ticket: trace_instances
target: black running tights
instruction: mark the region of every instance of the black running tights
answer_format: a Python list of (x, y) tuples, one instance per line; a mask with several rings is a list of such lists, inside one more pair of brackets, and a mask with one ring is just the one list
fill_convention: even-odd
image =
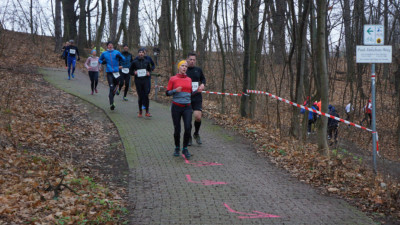
[(183, 107), (172, 104), (171, 108), (171, 112), (174, 128), (174, 135), (175, 145), (176, 147), (180, 147), (180, 143), (181, 123), (181, 118), (183, 119), (184, 127), (183, 147), (187, 147), (188, 145), (189, 139), (191, 135), (191, 131), (192, 111), (191, 105)]

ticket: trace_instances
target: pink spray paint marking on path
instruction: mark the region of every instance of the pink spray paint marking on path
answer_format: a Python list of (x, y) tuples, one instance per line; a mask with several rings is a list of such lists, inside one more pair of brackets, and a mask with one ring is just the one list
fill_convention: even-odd
[(196, 167), (207, 166), (211, 166), (224, 165), (220, 163), (206, 162), (202, 161), (194, 162), (190, 162), (182, 153), (183, 158), (185, 159), (185, 163), (188, 164), (194, 165)]
[(237, 211), (230, 208), (228, 204), (224, 203), (224, 205), (230, 212), (242, 215), (245, 215), (243, 216), (238, 216), (239, 219), (246, 219), (263, 218), (278, 218), (281, 216), (270, 214), (269, 214), (257, 211), (253, 211), (253, 213), (246, 213)]
[(221, 182), (206, 180), (198, 181), (194, 181), (192, 180), (190, 175), (186, 175), (187, 179), (187, 182), (192, 183), (201, 184), (206, 186), (209, 185), (213, 185), (228, 184), (225, 182)]

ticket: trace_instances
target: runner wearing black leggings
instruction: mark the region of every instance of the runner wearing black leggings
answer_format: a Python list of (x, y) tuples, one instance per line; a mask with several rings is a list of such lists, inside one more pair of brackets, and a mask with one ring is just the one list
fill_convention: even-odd
[(166, 94), (168, 96), (173, 96), (173, 99), (171, 109), (171, 113), (174, 126), (174, 135), (175, 147), (174, 156), (180, 156), (180, 143), (181, 121), (182, 117), (184, 124), (184, 130), (183, 147), (182, 152), (188, 160), (191, 156), (187, 148), (190, 136), (191, 129), (192, 113), (193, 111), (191, 106), (192, 84), (192, 80), (186, 74), (187, 68), (187, 64), (186, 60), (183, 60), (178, 63), (178, 74), (170, 78), (167, 89)]
[(119, 86), (119, 90), (117, 93), (118, 95), (120, 91), (121, 92), (123, 86), (125, 85), (123, 100), (128, 101), (127, 96), (126, 98), (129, 89), (130, 87), (130, 80), (131, 76), (129, 73), (129, 69), (133, 60), (132, 54), (130, 52), (129, 54), (129, 49), (127, 45), (125, 44), (124, 43), (122, 54), (126, 59), (123, 63), (121, 63), (122, 69), (121, 67), (120, 73), (121, 77)]
[(149, 93), (148, 89), (149, 87), (151, 66), (149, 61), (144, 58), (144, 50), (142, 47), (138, 52), (138, 58), (133, 61), (130, 68), (130, 74), (134, 75), (135, 77), (135, 84), (138, 95), (138, 102), (139, 110), (138, 117), (141, 118), (142, 116), (142, 106), (144, 106), (146, 111), (145, 117), (149, 117), (153, 116), (149, 113), (149, 99), (148, 97)]
[(120, 65), (120, 61), (125, 61), (125, 57), (118, 51), (114, 50), (112, 42), (108, 41), (110, 42), (107, 42), (107, 51), (104, 51), (101, 55), (99, 59), (99, 63), (104, 64), (106, 64), (107, 79), (109, 86), (109, 95), (110, 109), (113, 110), (115, 109), (114, 98), (115, 94), (118, 89), (119, 84), (120, 80), (120, 75), (119, 70), (123, 67), (118, 65)]
[(96, 50), (93, 49), (91, 53), (93, 54), (89, 57), (87, 59), (84, 65), (88, 70), (89, 76), (91, 83), (91, 94), (92, 96), (94, 92), (98, 93), (97, 89), (98, 81), (99, 70), (101, 69), (99, 62), (98, 63), (99, 57), (96, 56)]

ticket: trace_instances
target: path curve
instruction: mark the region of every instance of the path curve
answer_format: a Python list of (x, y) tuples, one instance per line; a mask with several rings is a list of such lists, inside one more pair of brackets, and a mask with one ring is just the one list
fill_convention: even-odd
[(213, 124), (205, 119), (200, 132), (204, 145), (188, 147), (192, 157), (189, 162), (180, 157), (173, 157), (173, 126), (168, 106), (151, 101), (150, 108), (153, 115), (152, 119), (137, 118), (137, 99), (128, 95), (129, 102), (124, 102), (121, 96), (116, 96), (116, 111), (110, 111), (108, 103), (108, 87), (99, 83), (99, 94), (90, 95), (88, 75), (77, 71), (75, 79), (68, 81), (65, 69), (42, 68), (39, 72), (45, 75), (45, 79), (58, 88), (77, 96), (101, 108), (115, 124), (123, 142), (130, 171), (129, 196), (136, 208), (130, 215), (131, 224), (376, 224), (363, 213), (343, 200), (332, 197), (320, 195), (317, 191), (308, 185), (300, 182), (255, 153), (249, 142)]

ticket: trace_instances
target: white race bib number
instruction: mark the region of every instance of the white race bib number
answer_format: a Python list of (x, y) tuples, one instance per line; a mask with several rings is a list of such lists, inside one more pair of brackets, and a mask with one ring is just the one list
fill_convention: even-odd
[(199, 82), (192, 82), (192, 90), (193, 92), (197, 91), (199, 86)]
[(138, 70), (137, 71), (137, 75), (138, 77), (142, 77), (146, 76), (147, 71), (145, 70), (147, 69), (140, 69)]
[(98, 65), (98, 61), (91, 61), (90, 66), (93, 67), (97, 67)]
[(120, 76), (119, 72), (114, 72), (112, 73), (114, 77), (114, 78), (118, 78)]
[(128, 74), (129, 72), (129, 68), (122, 68), (122, 71), (124, 74)]
[(70, 49), (69, 53), (72, 54), (76, 54), (76, 50), (74, 49)]

